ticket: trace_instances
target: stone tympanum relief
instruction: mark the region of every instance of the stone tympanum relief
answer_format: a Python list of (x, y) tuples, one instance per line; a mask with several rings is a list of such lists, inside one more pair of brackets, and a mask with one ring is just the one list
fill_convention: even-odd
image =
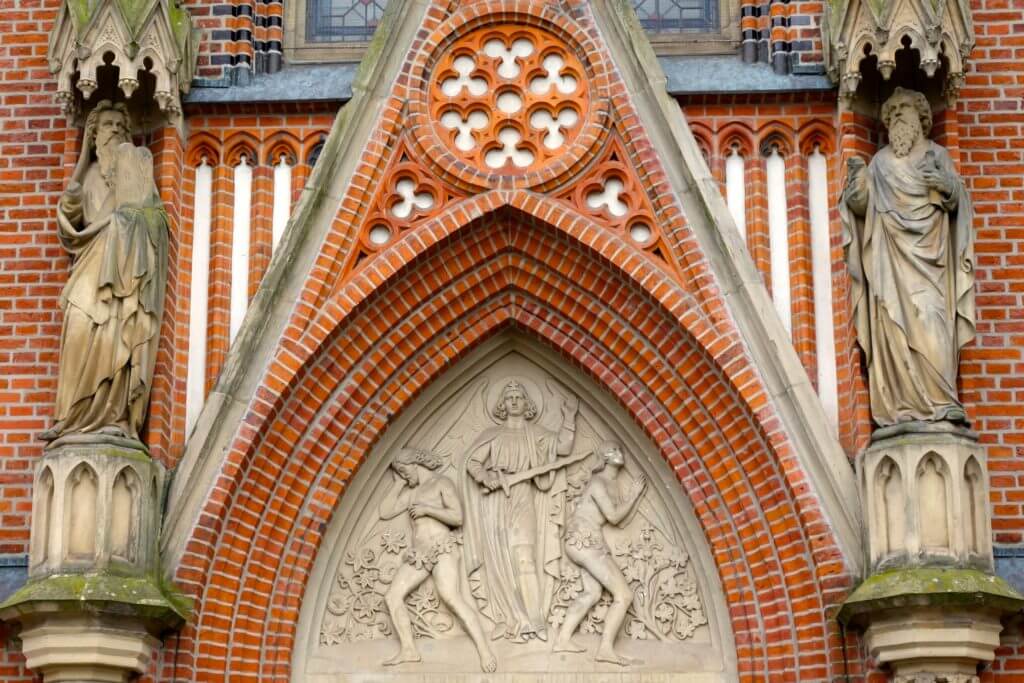
[(909, 422), (966, 421), (966, 414), (958, 398), (956, 382), (960, 349), (974, 337), (975, 325), (972, 205), (964, 184), (945, 149), (926, 138), (932, 124), (931, 109), (925, 96), (899, 87), (883, 105), (881, 115), (891, 140), (867, 165), (859, 157), (850, 158), (847, 183), (840, 206), (858, 338), (866, 356), (872, 417), (880, 428)]
[(708, 670), (699, 661), (709, 659), (711, 632), (697, 567), (691, 557), (678, 513), (666, 507), (667, 487), (655, 495), (638, 463), (649, 458), (630, 451), (614, 425), (600, 418), (581, 395), (518, 353), (511, 353), (429, 407), (419, 423), (376, 449), (383, 460), (362, 504), (357, 502), (324, 581), (330, 580), (316, 625), (317, 657), (327, 670), (408, 672), (471, 671), (580, 671), (677, 670), (683, 661), (693, 670)]
[(153, 157), (146, 148), (132, 145), (128, 114), (124, 105), (103, 101), (89, 115), (78, 165), (57, 207), (58, 237), (72, 258), (71, 273), (59, 301), (64, 312), (56, 405), (56, 424), (41, 435), (53, 447), (71, 437), (83, 436), (139, 444), (140, 431), (146, 415), (156, 357), (167, 271), (168, 247), (168, 219), (154, 182)]

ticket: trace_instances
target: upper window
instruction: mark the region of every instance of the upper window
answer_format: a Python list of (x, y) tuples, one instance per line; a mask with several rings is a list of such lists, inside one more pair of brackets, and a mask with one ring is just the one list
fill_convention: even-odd
[(702, 32), (715, 31), (719, 29), (717, 0), (633, 0), (633, 5), (642, 26), (650, 34), (658, 34), (697, 31)]
[[(329, 61), (355, 61), (359, 59), (383, 15), (388, 0), (293, 0), (287, 4), (285, 57), (290, 62)], [(739, 0), (631, 0), (641, 24), (648, 33), (655, 50), (661, 54), (710, 53), (728, 53), (736, 48), (739, 37), (738, 22)]]
[(325, 42), (364, 43), (369, 41), (384, 12), (387, 0), (366, 1), (362, 0), (309, 0), (307, 4), (306, 40), (310, 42)]

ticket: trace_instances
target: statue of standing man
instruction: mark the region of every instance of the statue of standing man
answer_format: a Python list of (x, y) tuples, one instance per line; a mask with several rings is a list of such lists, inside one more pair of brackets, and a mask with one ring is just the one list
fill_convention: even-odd
[(152, 386), (167, 273), (168, 245), (168, 220), (154, 182), (152, 154), (145, 148), (132, 145), (128, 113), (124, 105), (103, 101), (88, 115), (81, 156), (57, 208), (59, 240), (72, 257), (71, 273), (59, 300), (64, 313), (61, 337), (55, 425), (40, 436), (50, 443), (69, 435), (95, 434), (139, 441)]
[(931, 108), (923, 94), (897, 87), (895, 93), (883, 104), (881, 114), (889, 135), (889, 144), (880, 150), (866, 168), (861, 158), (850, 158), (847, 182), (840, 208), (858, 341), (865, 352), (872, 417), (878, 426), (885, 427), (907, 422), (966, 421), (966, 414), (957, 394), (958, 351), (975, 336), (974, 277), (972, 210), (969, 195), (946, 150), (926, 138), (932, 124)]
[(520, 381), (511, 380), (503, 387), (492, 414), (501, 424), (479, 435), (469, 450), (460, 479), (467, 507), (465, 544), (467, 573), (471, 579), (480, 571), (487, 604), (483, 612), (495, 625), (491, 636), (521, 642), (532, 639), (547, 640), (546, 621), (553, 582), (552, 567), (556, 567), (560, 556), (560, 498), (564, 492), (556, 489), (556, 469), (568, 461), (574, 445), (578, 399), (571, 395), (562, 405), (559, 432), (551, 432), (533, 423), (538, 414), (537, 406)]

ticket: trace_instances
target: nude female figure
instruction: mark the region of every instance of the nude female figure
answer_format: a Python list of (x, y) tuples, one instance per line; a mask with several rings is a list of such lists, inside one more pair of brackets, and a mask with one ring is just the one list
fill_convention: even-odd
[(400, 652), (383, 664), (388, 665), (422, 661), (414, 641), (413, 627), (405, 605), (405, 598), (429, 577), (433, 578), (439, 596), (460, 621), (476, 646), (482, 671), (490, 673), (496, 671), (496, 659), (486, 644), (476, 612), (464, 597), (460, 587), (463, 571), (461, 554), (463, 513), (456, 489), (450, 479), (436, 473), (443, 463), (440, 457), (428, 452), (405, 449), (397, 457), (392, 466), (399, 478), (399, 491), (381, 502), (380, 513), (382, 519), (391, 519), (407, 511), (412, 519), (412, 543), (396, 573), (385, 596), (385, 602), (401, 646)]
[(566, 525), (565, 538), (565, 555), (581, 568), (583, 591), (576, 601), (570, 604), (553, 650), (557, 652), (583, 652), (587, 649), (571, 638), (592, 607), (601, 599), (602, 589), (607, 589), (613, 598), (605, 619), (602, 637), (595, 660), (624, 666), (640, 663), (639, 660), (618, 654), (614, 648), (614, 642), (620, 630), (633, 599), (633, 591), (613, 557), (603, 535), (603, 526), (608, 523), (618, 526), (630, 517), (646, 489), (647, 483), (643, 476), (636, 478), (623, 498), (618, 495), (617, 477), (624, 463), (624, 457), (620, 445), (613, 441), (604, 441), (594, 451), (600, 460), (598, 467), (580, 497)]

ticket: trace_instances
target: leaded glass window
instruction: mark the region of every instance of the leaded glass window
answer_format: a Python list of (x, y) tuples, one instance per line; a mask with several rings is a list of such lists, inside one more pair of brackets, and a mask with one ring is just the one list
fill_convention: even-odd
[[(385, 10), (387, 0), (308, 0), (306, 40), (311, 42), (358, 43), (369, 41)], [(686, 32), (713, 32), (719, 30), (718, 0), (632, 0), (642, 27), (650, 34), (660, 34)]]
[(306, 33), (308, 41), (338, 42), (368, 42), (383, 15), (387, 0), (309, 0), (307, 7), (307, 29)]
[(642, 26), (648, 33), (655, 34), (693, 31), (698, 32), (710, 32), (719, 30), (718, 11), (718, 0), (633, 0), (633, 5)]

